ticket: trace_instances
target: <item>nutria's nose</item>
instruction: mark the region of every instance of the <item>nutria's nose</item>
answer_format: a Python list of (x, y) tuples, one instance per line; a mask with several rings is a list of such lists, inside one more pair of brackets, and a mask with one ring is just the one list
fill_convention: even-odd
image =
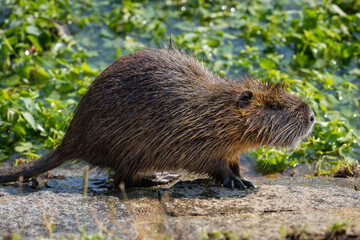
[(314, 123), (315, 118), (314, 115), (313, 111), (311, 110), (310, 109), (309, 120), (311, 124)]

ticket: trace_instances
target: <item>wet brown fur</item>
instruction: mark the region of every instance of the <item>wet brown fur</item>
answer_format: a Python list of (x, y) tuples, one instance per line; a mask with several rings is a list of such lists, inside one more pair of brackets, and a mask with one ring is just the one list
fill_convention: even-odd
[(164, 171), (184, 169), (190, 172), (207, 174), (219, 182), (223, 182), (226, 174), (230, 172), (240, 177), (238, 161), (240, 154), (247, 150), (261, 146), (276, 146), (285, 147), (294, 145), (308, 134), (312, 125), (308, 118), (312, 113), (307, 104), (287, 91), (283, 85), (260, 82), (248, 76), (238, 81), (221, 78), (211, 73), (193, 58), (182, 53), (170, 46), (168, 50), (145, 49), (125, 56), (117, 60), (97, 77), (81, 100), (75, 112), (71, 123), (61, 143), (56, 149), (36, 161), (13, 168), (0, 170), (0, 182), (16, 181), (21, 176), (29, 178), (51, 169), (69, 160), (76, 159), (101, 168), (112, 168), (116, 174), (116, 183), (125, 182), (126, 186), (136, 185), (142, 175), (156, 171)]

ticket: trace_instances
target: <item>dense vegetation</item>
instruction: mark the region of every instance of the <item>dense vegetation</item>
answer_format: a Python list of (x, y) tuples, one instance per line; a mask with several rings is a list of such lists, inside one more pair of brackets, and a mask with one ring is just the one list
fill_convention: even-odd
[(314, 162), (326, 168), (358, 163), (360, 150), (359, 112), (360, 40), (360, 2), (355, 0), (293, 1), (272, 1), (260, 0), (254, 1), (200, 0), (135, 1), (125, 0), (120, 3), (112, 1), (81, 0), (77, 1), (57, 0), (0, 0), (0, 75), (1, 79), (0, 106), (0, 161), (23, 156), (28, 159), (35, 158), (46, 149), (55, 147), (67, 129), (73, 111), (79, 99), (94, 78), (116, 58), (143, 47), (164, 47), (171, 33), (174, 43), (190, 52), (216, 73), (236, 79), (239, 74), (250, 73), (258, 78), (276, 82), (286, 82), (291, 90), (309, 102), (316, 115), (316, 123), (313, 133), (307, 141), (292, 151), (269, 149), (259, 149), (253, 153), (258, 159), (258, 168), (264, 172), (278, 171), (302, 162)]

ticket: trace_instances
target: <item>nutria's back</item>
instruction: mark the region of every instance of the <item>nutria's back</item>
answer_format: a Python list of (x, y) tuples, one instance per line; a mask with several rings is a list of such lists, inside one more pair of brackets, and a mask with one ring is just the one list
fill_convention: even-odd
[(286, 147), (294, 145), (308, 134), (314, 122), (314, 116), (307, 104), (287, 91), (282, 85), (266, 83), (247, 77), (238, 82), (215, 76), (194, 59), (170, 47), (170, 50), (159, 50), (147, 49), (127, 55), (117, 60), (96, 78), (78, 105), (69, 128), (62, 142), (53, 154), (62, 157), (62, 162), (72, 159), (78, 159), (103, 168), (111, 168), (115, 170), (117, 183), (124, 182), (128, 186), (135, 184), (145, 175), (150, 172), (183, 169), (197, 173), (206, 173), (228, 187), (237, 187), (252, 186), (249, 182), (235, 178), (240, 176), (238, 163), (239, 155), (247, 149), (265, 145)]

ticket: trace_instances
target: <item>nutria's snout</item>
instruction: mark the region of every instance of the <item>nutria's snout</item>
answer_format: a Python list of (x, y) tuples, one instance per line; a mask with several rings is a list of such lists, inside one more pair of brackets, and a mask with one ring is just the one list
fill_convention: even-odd
[(303, 103), (300, 103), (296, 110), (297, 114), (301, 120), (305, 131), (303, 132), (309, 132), (306, 130), (309, 130), (313, 127), (315, 119), (314, 113), (310, 108), (305, 102), (301, 102)]
[(311, 131), (315, 121), (315, 117), (314, 113), (306, 103), (303, 103), (306, 105), (305, 109), (307, 118), (306, 123), (308, 130), (306, 135), (308, 135)]
[(315, 116), (313, 111), (308, 107), (308, 130), (302, 139), (303, 140), (304, 140), (311, 134), (315, 121)]
[(312, 123), (313, 124), (315, 119), (313, 111), (309, 110), (311, 111), (310, 114), (309, 120), (311, 124)]
[(314, 113), (311, 109), (309, 115), (309, 122), (312, 128), (313, 124), (314, 126), (315, 118)]
[(310, 108), (305, 102), (302, 102), (297, 108), (298, 118), (303, 120), (299, 122), (302, 124), (298, 125), (299, 126), (294, 125), (297, 130), (294, 138), (293, 141), (288, 147), (292, 148), (299, 144), (300, 142), (304, 140), (311, 134), (315, 121), (315, 117), (314, 113)]

